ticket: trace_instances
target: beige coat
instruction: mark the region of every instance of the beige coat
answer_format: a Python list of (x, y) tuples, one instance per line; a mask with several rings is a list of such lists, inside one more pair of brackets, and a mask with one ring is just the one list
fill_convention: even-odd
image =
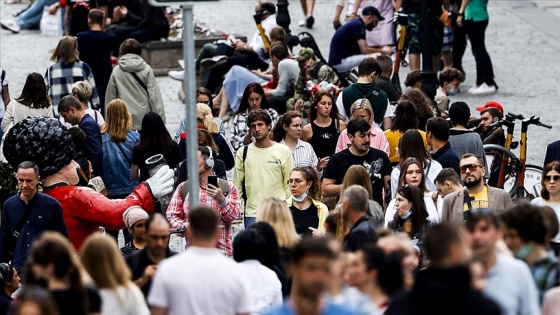
[[(464, 221), (463, 215), (464, 197), (465, 188), (445, 196), (442, 211), (442, 222), (457, 222), (459, 223)], [(492, 187), (488, 187), (489, 200), (489, 207), (487, 208), (493, 209), (500, 213), (508, 209), (514, 205), (509, 194), (504, 190)]]

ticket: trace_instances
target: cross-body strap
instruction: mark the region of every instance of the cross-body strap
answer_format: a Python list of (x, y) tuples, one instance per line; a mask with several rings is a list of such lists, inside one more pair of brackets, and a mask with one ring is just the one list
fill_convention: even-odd
[(248, 151), (248, 145), (247, 145), (243, 147), (243, 149), (242, 160), (244, 172), (244, 177), (242, 181), (242, 197), (244, 201), (245, 207), (247, 206), (246, 204), (248, 196), (247, 195), (246, 187), (245, 183), (246, 179), (246, 171), (245, 173), (246, 167), (245, 162), (247, 157)]
[(135, 72), (130, 72), (130, 73), (134, 78), (142, 87), (146, 92), (148, 97), (148, 99), (147, 99), (150, 111), (151, 112), (153, 111), (150, 102), (150, 95), (147, 86), (139, 77)]
[(16, 226), (12, 235), (12, 243), (10, 247), (10, 253), (13, 255), (15, 251), (17, 241), (21, 232), (23, 228), (26, 224), (31, 213), (32, 209), (32, 207), (26, 207), (25, 213), (23, 215), (18, 222)]
[[(468, 210), (471, 211), (472, 209), (472, 201), (466, 188), (463, 191), (464, 196), (463, 197), (463, 202), (462, 209), (464, 206), (464, 204), (467, 204)], [(464, 220), (468, 220), (466, 216), (468, 212), (464, 211), (463, 212), (463, 216)]]

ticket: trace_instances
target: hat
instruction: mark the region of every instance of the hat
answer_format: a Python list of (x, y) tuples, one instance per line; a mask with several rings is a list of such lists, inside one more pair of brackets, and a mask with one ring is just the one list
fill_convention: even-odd
[(377, 8), (376, 8), (372, 6), (366, 6), (362, 11), (362, 16), (371, 15), (373, 15), (377, 16), (378, 20), (381, 21), (385, 20), (385, 19), (380, 13)]
[(148, 214), (145, 210), (138, 206), (131, 206), (124, 212), (123, 216), (123, 220), (127, 228), (131, 228), (134, 224), (140, 220), (145, 219), (143, 220), (148, 219), (149, 215)]
[(306, 47), (304, 47), (299, 51), (297, 56), (296, 58), (298, 62), (300, 62), (310, 58), (313, 58), (315, 55), (314, 50), (310, 48)]
[(478, 111), (482, 111), (488, 108), (494, 108), (498, 110), (503, 114), (504, 111), (502, 105), (497, 102), (493, 100), (489, 100), (484, 106), (477, 106), (476, 109)]

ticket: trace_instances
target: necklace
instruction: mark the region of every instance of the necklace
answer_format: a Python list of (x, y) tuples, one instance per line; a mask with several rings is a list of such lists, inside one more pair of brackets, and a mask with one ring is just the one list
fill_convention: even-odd
[(293, 203), (294, 206), (298, 209), (303, 210), (308, 209), (311, 204), (311, 200), (310, 202), (309, 198), (307, 198), (302, 202), (298, 202), (294, 200)]

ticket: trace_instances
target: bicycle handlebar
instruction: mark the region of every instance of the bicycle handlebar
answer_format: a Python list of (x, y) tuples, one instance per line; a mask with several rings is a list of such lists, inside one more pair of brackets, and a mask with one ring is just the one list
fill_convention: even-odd
[(517, 114), (512, 112), (508, 112), (508, 114), (507, 115), (514, 119), (521, 120), (525, 119), (525, 117), (521, 114)]
[(529, 124), (532, 124), (549, 129), (552, 129), (552, 126), (544, 123), (540, 122), (540, 117), (534, 116), (533, 116), (528, 119)]

